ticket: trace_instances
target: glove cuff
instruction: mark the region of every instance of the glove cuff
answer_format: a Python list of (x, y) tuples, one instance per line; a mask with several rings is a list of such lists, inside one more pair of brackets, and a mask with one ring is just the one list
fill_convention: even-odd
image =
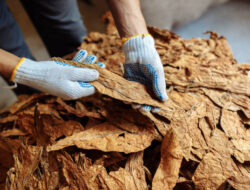
[(26, 58), (22, 58), (19, 63), (18, 63), (13, 71), (11, 78), (11, 81), (22, 84), (27, 85), (28, 85), (33, 82), (36, 81), (37, 78), (41, 77), (41, 74), (37, 72), (37, 62)]
[(24, 56), (23, 58), (21, 58), (18, 64), (17, 64), (12, 72), (10, 79), (10, 80), (12, 83), (14, 79), (18, 68), (23, 62), (25, 60)]
[(123, 44), (130, 39), (140, 36), (151, 36), (151, 34), (147, 33), (142, 33), (129, 37), (124, 37), (122, 38), (122, 42)]
[(149, 35), (141, 35), (139, 36), (138, 36), (131, 38), (124, 43), (122, 48), (125, 53), (125, 54), (129, 52), (137, 51), (152, 50), (152, 48), (155, 48), (155, 45), (153, 37)]

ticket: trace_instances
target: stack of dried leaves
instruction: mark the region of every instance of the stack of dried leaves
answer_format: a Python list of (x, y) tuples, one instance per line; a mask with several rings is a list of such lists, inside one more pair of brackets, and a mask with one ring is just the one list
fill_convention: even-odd
[[(226, 39), (211, 32), (210, 39), (198, 39), (184, 40), (169, 31), (149, 28), (156, 41), (156, 47), (161, 57), (164, 67), (168, 89), (169, 100), (164, 103), (158, 102), (147, 88), (140, 84), (122, 79), (122, 66), (124, 59), (121, 49), (121, 41), (111, 21), (106, 34), (94, 32), (84, 39), (81, 47), (98, 56), (99, 60), (106, 63), (107, 69), (98, 69), (100, 73), (99, 80), (91, 83), (98, 89), (98, 93), (93, 96), (73, 101), (67, 101), (45, 94), (24, 95), (19, 97), (19, 101), (7, 111), (0, 114), (0, 189), (108, 189), (115, 190), (119, 189), (136, 190), (151, 189), (157, 190), (164, 189), (234, 189), (245, 190), (250, 188), (250, 78), (246, 75), (250, 68), (249, 64), (236, 64)], [(131, 109), (130, 103), (148, 104), (162, 108), (159, 113), (146, 113)], [(71, 64), (79, 64), (71, 61), (65, 61)]]

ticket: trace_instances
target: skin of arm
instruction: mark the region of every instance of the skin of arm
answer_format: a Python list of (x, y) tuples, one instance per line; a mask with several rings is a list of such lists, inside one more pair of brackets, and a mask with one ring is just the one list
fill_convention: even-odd
[(17, 64), (18, 64), (21, 58), (2, 49), (0, 49), (0, 75), (7, 79), (10, 79), (12, 72)]
[(129, 37), (142, 33), (148, 33), (148, 31), (146, 25), (145, 20), (141, 11), (140, 5), (140, 1), (138, 0), (107, 0), (107, 2), (112, 13), (119, 33), (121, 38), (125, 37)]

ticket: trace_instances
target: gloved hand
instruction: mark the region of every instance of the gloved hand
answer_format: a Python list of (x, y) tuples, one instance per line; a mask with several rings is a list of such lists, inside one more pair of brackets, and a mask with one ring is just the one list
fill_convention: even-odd
[[(81, 68), (67, 64), (62, 62), (54, 61), (34, 61), (26, 58), (22, 58), (15, 68), (13, 72), (11, 77), (11, 81), (32, 87), (41, 91), (50, 93), (51, 94), (66, 99), (77, 99), (86, 96), (94, 94), (95, 90), (94, 86), (87, 82), (95, 80), (99, 77), (99, 72), (93, 69), (85, 68)], [(96, 57), (92, 55), (87, 56), (87, 50), (80, 50), (73, 59), (75, 61), (87, 63), (92, 64), (96, 62)]]
[(166, 101), (168, 98), (166, 91), (166, 84), (165, 80), (164, 71), (160, 58), (155, 48), (154, 40), (150, 34), (141, 34), (127, 39), (123, 37), (123, 50), (125, 54), (124, 76), (127, 80), (139, 82), (143, 84), (151, 86), (157, 98), (162, 101)]
[[(157, 98), (162, 101), (166, 101), (168, 98), (166, 91), (166, 84), (165, 80), (164, 71), (160, 58), (155, 48), (154, 40), (150, 34), (140, 34), (133, 37), (127, 38), (123, 38), (123, 50), (125, 54), (124, 76), (127, 80), (134, 81), (147, 85), (151, 86)], [(147, 105), (133, 105), (133, 108), (138, 109), (142, 109), (142, 111), (148, 112), (150, 111), (155, 112), (159, 111), (159, 108), (152, 107)]]

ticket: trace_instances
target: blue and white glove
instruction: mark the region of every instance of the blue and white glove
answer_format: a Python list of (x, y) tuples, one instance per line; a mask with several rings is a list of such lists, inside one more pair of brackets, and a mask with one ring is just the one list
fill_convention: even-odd
[[(124, 76), (127, 80), (134, 81), (147, 85), (151, 86), (157, 98), (162, 101), (166, 101), (168, 98), (166, 91), (166, 85), (163, 66), (160, 59), (159, 55), (155, 48), (154, 40), (150, 34), (140, 34), (133, 37), (123, 39), (123, 50), (125, 54)], [(150, 111), (152, 107), (144, 105), (142, 107), (143, 111)]]
[[(34, 61), (26, 58), (22, 58), (13, 71), (11, 78), (11, 81), (32, 87), (41, 91), (49, 93), (53, 95), (58, 96), (67, 100), (73, 99), (77, 99), (82, 97), (91, 95), (95, 93), (95, 88), (88, 82), (96, 80), (99, 76), (99, 72), (93, 69), (76, 67), (62, 62), (54, 61)], [(96, 61), (96, 57), (91, 55), (87, 57), (87, 51), (81, 49), (73, 59), (75, 61), (85, 62), (92, 64)], [(81, 58), (79, 61), (79, 57)]]

